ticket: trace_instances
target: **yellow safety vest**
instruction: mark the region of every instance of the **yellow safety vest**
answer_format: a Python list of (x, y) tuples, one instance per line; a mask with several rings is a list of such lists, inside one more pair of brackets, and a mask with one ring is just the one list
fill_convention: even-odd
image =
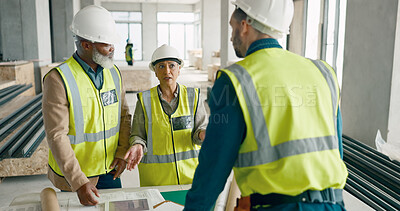
[(339, 88), (335, 73), (330, 66), (320, 61), (313, 61), (279, 48), (269, 48), (256, 51), (240, 61), (222, 70), (228, 75), (234, 87), (242, 109), (247, 129), (246, 136), (240, 148), (237, 160), (233, 168), (237, 182), (243, 196), (248, 196), (254, 193), (264, 194), (275, 193), (295, 196), (307, 190), (323, 190), (330, 187), (340, 189), (344, 187), (348, 173), (345, 164), (341, 159), (338, 148), (337, 125), (337, 114), (339, 98)]
[(126, 61), (128, 62), (133, 60), (133, 45), (127, 45), (125, 49), (125, 51)]
[[(119, 71), (114, 67), (110, 69), (103, 69), (104, 82), (101, 90), (97, 90), (93, 83), (77, 61), (72, 57), (56, 68), (60, 74), (66, 89), (69, 105), (69, 130), (68, 135), (73, 150), (82, 170), (87, 177), (95, 176), (107, 173), (113, 169), (109, 168), (113, 160), (118, 145), (121, 110), (121, 103), (120, 99), (121, 93), (121, 77)], [(49, 154), (49, 165), (54, 172), (63, 177), (63, 175), (50, 149)]]
[(199, 98), (199, 89), (187, 87), (178, 84), (179, 93), (178, 96), (178, 105), (174, 113), (169, 116), (164, 112), (156, 87), (144, 92), (138, 94), (145, 116), (145, 126), (147, 137), (147, 152), (142, 159), (139, 165), (140, 186), (146, 186), (172, 185), (185, 184), (191, 184), (195, 170), (198, 164), (198, 154), (201, 147), (192, 143), (192, 136), (194, 125), (194, 119), (198, 104)]

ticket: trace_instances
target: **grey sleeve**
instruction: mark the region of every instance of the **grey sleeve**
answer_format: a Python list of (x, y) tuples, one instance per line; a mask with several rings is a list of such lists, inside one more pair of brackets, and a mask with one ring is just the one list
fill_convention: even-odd
[(192, 138), (193, 143), (199, 145), (201, 145), (203, 141), (198, 137), (199, 132), (202, 130), (206, 130), (206, 128), (208, 124), (208, 120), (206, 111), (203, 100), (201, 98), (199, 92), (199, 101), (196, 114), (195, 117), (194, 131)]
[(139, 99), (136, 104), (135, 112), (134, 115), (132, 123), (131, 131), (129, 141), (131, 147), (135, 144), (140, 144), (144, 147), (143, 148), (145, 154), (147, 151), (147, 137), (145, 127), (145, 118), (144, 113)]

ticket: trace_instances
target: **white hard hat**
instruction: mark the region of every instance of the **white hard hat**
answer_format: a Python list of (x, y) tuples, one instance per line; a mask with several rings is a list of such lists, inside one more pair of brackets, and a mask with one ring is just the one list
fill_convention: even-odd
[(291, 23), (293, 17), (294, 9), (293, 0), (234, 0), (232, 3), (242, 10), (251, 18), (246, 19), (254, 28), (262, 32), (270, 35), (275, 38), (280, 38), (285, 34), (289, 34), (289, 27)]
[(73, 33), (78, 36), (93, 42), (97, 42), (110, 44), (114, 44), (118, 42), (119, 38), (117, 34), (116, 25), (111, 13), (104, 8), (100, 6), (94, 5), (89, 5), (79, 11), (74, 17), (70, 28)]
[(149, 64), (149, 68), (153, 71), (155, 71), (155, 64), (158, 62), (168, 60), (173, 60), (177, 62), (181, 66), (185, 65), (184, 64), (184, 62), (180, 57), (178, 52), (175, 48), (165, 44), (155, 50), (152, 56), (151, 62)]

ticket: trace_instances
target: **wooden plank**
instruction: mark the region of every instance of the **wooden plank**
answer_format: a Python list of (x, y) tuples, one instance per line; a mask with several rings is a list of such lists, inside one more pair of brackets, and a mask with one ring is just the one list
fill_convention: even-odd
[(13, 85), (16, 85), (16, 81), (14, 80), (1, 80), (0, 83), (0, 89), (3, 89), (9, 87)]
[(32, 87), (26, 91), (22, 93), (21, 94), (21, 95), (28, 96), (34, 96), (35, 94), (35, 86), (34, 67), (33, 62), (23, 61), (17, 61), (15, 62), (4, 62), (0, 63), (0, 80), (15, 80), (16, 84), (32, 84)]
[(25, 158), (5, 159), (0, 162), (0, 177), (20, 176), (27, 175), (42, 175), (47, 173), (48, 167), (48, 146), (46, 138), (45, 138), (34, 152), (30, 158)]

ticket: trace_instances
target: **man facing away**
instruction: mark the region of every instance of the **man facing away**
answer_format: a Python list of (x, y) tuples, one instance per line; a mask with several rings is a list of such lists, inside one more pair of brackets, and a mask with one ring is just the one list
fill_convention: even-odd
[[(209, 102), (211, 114), (204, 141), (199, 156), (199, 163), (194, 176), (192, 187), (188, 192), (186, 199), (185, 210), (209, 210), (222, 190), (232, 168), (242, 196), (235, 210), (344, 210), (342, 192), (348, 173), (345, 165), (341, 158), (341, 119), (339, 107), (339, 86), (333, 69), (326, 62), (310, 60), (282, 49), (276, 39), (287, 33), (293, 16), (293, 0), (235, 0), (236, 8), (231, 17), (232, 36), (231, 40), (237, 56), (244, 59), (218, 72), (216, 81), (211, 93)], [(226, 117), (227, 121), (212, 122), (217, 117)]]
[(63, 191), (76, 191), (82, 205), (96, 205), (98, 201), (95, 196), (99, 197), (97, 189), (112, 188), (121, 188), (121, 182), (119, 177), (126, 167), (126, 163), (123, 158), (129, 145), (129, 137), (131, 117), (126, 102), (120, 72), (113, 63), (114, 45), (117, 39), (115, 23), (110, 13), (100, 6), (91, 5), (82, 9), (75, 15), (70, 29), (74, 34), (77, 51), (67, 60), (47, 74), (44, 79), (43, 102), (43, 110), (45, 130), (49, 147), (49, 166), (48, 177), (55, 186)]

